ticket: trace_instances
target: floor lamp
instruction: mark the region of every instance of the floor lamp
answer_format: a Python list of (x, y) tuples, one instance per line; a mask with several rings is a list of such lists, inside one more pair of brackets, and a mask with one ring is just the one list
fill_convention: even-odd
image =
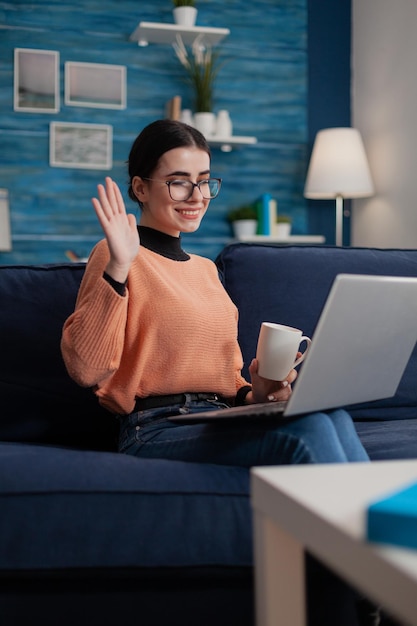
[(374, 189), (368, 163), (363, 144), (359, 131), (353, 128), (329, 128), (318, 132), (314, 144), (305, 185), (304, 196), (310, 199), (336, 199), (336, 245), (343, 246), (343, 199), (365, 197), (373, 195)]
[(11, 239), (9, 206), (7, 189), (0, 189), (0, 251), (10, 251), (12, 248)]

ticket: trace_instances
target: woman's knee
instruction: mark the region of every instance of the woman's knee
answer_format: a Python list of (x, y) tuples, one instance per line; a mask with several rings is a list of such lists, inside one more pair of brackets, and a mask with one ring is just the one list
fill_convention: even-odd
[(288, 424), (287, 429), (292, 435), (298, 437), (310, 454), (312, 462), (336, 462), (346, 462), (347, 458), (341, 441), (339, 437), (331, 416), (325, 413), (316, 412), (299, 418)]

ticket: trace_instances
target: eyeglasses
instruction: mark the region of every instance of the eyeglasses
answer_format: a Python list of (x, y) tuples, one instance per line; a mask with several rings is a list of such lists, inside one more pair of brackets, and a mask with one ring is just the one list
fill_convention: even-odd
[(164, 183), (168, 186), (169, 194), (172, 200), (177, 201), (187, 201), (192, 195), (196, 186), (204, 199), (214, 199), (218, 194), (220, 190), (222, 179), (218, 178), (210, 178), (201, 180), (197, 183), (187, 180), (177, 180), (165, 181), (147, 178), (145, 180)]

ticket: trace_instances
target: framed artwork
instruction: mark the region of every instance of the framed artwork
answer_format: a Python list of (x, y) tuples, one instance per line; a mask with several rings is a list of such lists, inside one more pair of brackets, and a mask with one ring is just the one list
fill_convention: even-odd
[(45, 113), (56, 113), (60, 110), (59, 93), (59, 55), (57, 51), (22, 48), (15, 48), (14, 53), (14, 111)]
[(70, 61), (65, 63), (65, 104), (72, 106), (81, 106), (98, 108), (117, 109), (126, 109), (126, 67), (118, 65), (74, 62)]
[(51, 122), (50, 127), (50, 165), (56, 167), (109, 170), (112, 166), (112, 126), (103, 124)]

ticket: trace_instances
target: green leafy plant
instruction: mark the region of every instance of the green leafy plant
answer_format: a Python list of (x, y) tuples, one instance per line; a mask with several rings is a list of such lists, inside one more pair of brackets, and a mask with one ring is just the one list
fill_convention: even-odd
[(187, 73), (187, 81), (191, 86), (194, 92), (194, 108), (195, 112), (211, 112), (213, 108), (214, 82), (220, 68), (218, 53), (213, 51), (211, 47), (203, 45), (201, 35), (197, 36), (192, 45), (191, 50), (191, 54), (189, 54), (182, 40), (181, 36), (177, 35), (176, 40), (173, 45), (176, 55)]
[(276, 221), (276, 223), (291, 223), (292, 221), (290, 217), (286, 215), (278, 215)]
[(174, 7), (186, 6), (190, 6), (194, 7), (195, 5), (195, 0), (173, 0)]
[(242, 220), (257, 220), (257, 212), (252, 205), (243, 205), (243, 206), (230, 210), (227, 215), (227, 220), (231, 223), (235, 221)]

